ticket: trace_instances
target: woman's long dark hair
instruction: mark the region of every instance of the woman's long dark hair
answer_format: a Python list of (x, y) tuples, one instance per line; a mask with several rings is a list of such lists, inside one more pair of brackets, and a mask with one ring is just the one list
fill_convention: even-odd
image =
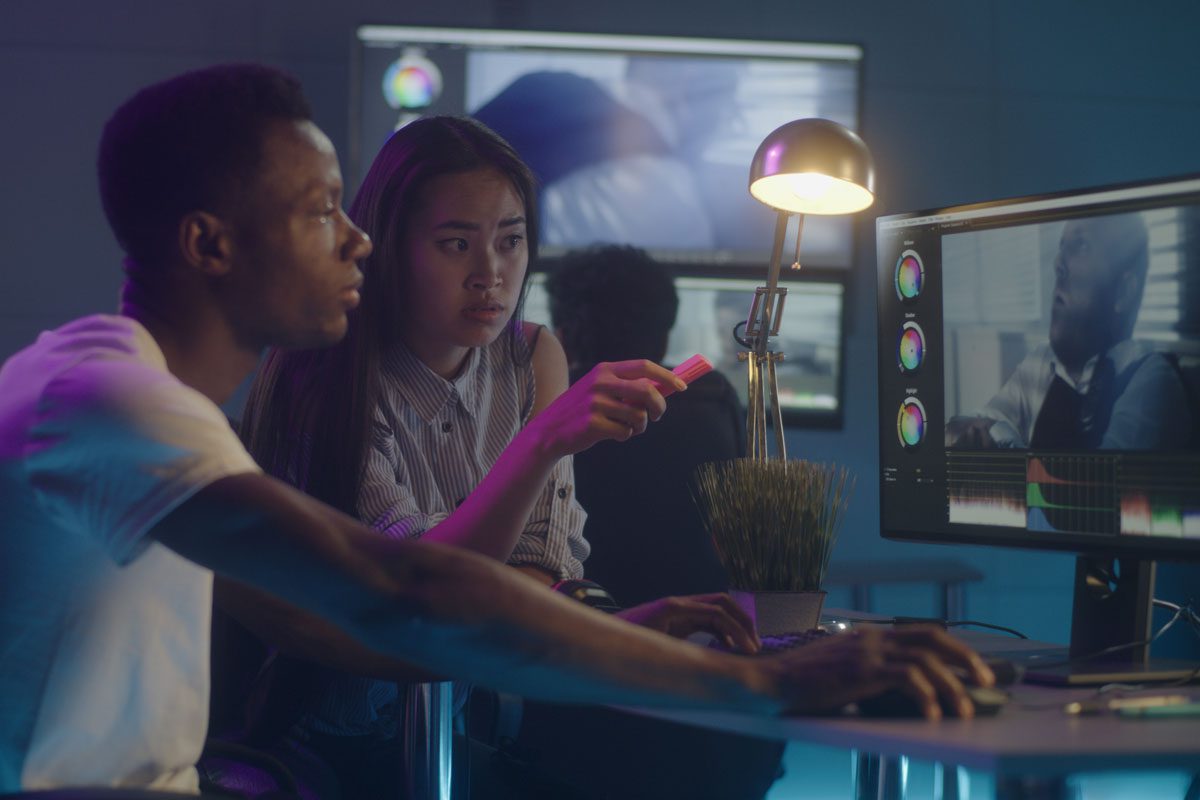
[[(374, 241), (373, 253), (360, 265), (364, 275), (361, 306), (351, 316), (346, 338), (334, 347), (300, 351), (270, 350), (253, 381), (240, 429), (248, 449), (265, 471), (354, 516), (379, 390), (378, 376), (383, 353), (398, 342), (400, 326), (395, 319), (404, 271), (404, 240), (412, 217), (418, 212), (423, 188), (435, 177), (492, 167), (508, 177), (524, 203), (530, 270), (536, 260), (538, 235), (535, 178), (520, 157), (501, 137), (477, 121), (462, 117), (438, 116), (417, 120), (393, 134), (377, 155), (350, 208), (349, 215)], [(523, 284), (511, 323), (506, 330), (511, 346), (517, 351), (525, 288)]]

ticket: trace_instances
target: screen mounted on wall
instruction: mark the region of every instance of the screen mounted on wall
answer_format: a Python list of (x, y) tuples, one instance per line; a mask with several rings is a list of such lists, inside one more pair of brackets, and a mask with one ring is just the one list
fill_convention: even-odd
[[(830, 276), (786, 283), (788, 291), (777, 347), (787, 355), (778, 365), (779, 400), (785, 423), (817, 427), (841, 427), (844, 400), (843, 353), (846, 295), (845, 282)], [(747, 401), (747, 365), (737, 357), (745, 349), (735, 342), (732, 332), (736, 324), (745, 321), (758, 281), (737, 278), (680, 275), (674, 279), (679, 302), (675, 325), (670, 332), (664, 364), (675, 367), (697, 353), (705, 354), (732, 383), (744, 408)], [(544, 288), (544, 273), (530, 275), (524, 311), (524, 319), (551, 326), (548, 296)]]
[[(395, 129), (425, 114), (468, 114), (480, 119), (509, 140), (533, 168), (541, 183), (542, 246), (548, 255), (605, 241), (647, 248), (656, 258), (678, 264), (762, 268), (768, 259), (775, 215), (747, 192), (749, 163), (760, 141), (777, 126), (800, 117), (825, 117), (856, 130), (858, 120), (861, 47), (848, 45), (381, 26), (363, 26), (357, 33), (352, 174), (359, 181), (381, 145)], [(804, 228), (804, 265), (847, 269), (853, 260), (850, 217), (810, 217)]]

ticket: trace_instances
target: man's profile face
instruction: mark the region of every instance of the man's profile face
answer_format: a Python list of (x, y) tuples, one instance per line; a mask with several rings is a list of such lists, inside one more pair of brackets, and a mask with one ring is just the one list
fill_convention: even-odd
[(1049, 335), (1050, 344), (1056, 356), (1069, 368), (1079, 369), (1090, 358), (1109, 347), (1114, 318), (1113, 296), (1116, 277), (1113, 273), (1111, 244), (1105, 235), (1103, 219), (1070, 221), (1064, 228), (1054, 265), (1055, 277)]
[(255, 346), (311, 347), (335, 343), (347, 332), (347, 312), (359, 302), (357, 289), (363, 279), (355, 262), (369, 254), (371, 247), (364, 233), (350, 222), (342, 210), (342, 181), (336, 153), (328, 138), (311, 121), (281, 122), (271, 125), (264, 134), (262, 160), (257, 174), (249, 182), (233, 222), (236, 266), (222, 287), (240, 333)]

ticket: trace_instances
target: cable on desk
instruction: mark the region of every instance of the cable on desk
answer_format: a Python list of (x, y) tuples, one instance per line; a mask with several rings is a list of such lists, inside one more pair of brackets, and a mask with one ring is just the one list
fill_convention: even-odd
[[(1165, 600), (1153, 599), (1153, 605), (1174, 612), (1170, 620), (1147, 639), (1116, 645), (1088, 654), (1055, 661), (1038, 662), (1039, 668), (1064, 666), (1094, 659), (1153, 643), (1182, 618), (1186, 620), (1193, 633), (1200, 637), (1200, 615), (1193, 609), (1191, 600), (1185, 605), (1178, 605)], [(952, 621), (936, 618), (901, 616), (869, 620), (857, 620), (849, 616), (850, 621), (897, 625), (914, 624), (935, 624), (944, 628), (964, 626), (977, 626), (1006, 632), (1023, 639), (1029, 638), (1021, 632), (1007, 627), (979, 621), (967, 620)], [(1187, 676), (1177, 681), (1157, 686), (1185, 685), (1200, 677), (1200, 665)], [(1098, 689), (1097, 693), (1136, 686), (1128, 684), (1110, 684)]]
[[(1152, 604), (1157, 607), (1166, 609), (1175, 612), (1177, 616), (1182, 615), (1188, 623), (1193, 632), (1200, 638), (1200, 617), (1193, 608), (1194, 601), (1190, 599), (1185, 605), (1178, 605), (1165, 600), (1157, 599), (1153, 599)], [(1174, 620), (1167, 624), (1173, 624)]]
[(933, 617), (898, 616), (873, 620), (851, 620), (853, 621), (874, 622), (878, 624), (906, 625), (917, 624), (927, 624), (934, 625), (944, 628), (968, 626), (981, 627), (1008, 633), (1018, 638), (1025, 639), (1030, 637), (1015, 629), (991, 623), (973, 620), (949, 620)]
[(1025, 639), (1030, 638), (1023, 633), (1015, 629), (995, 624), (971, 620), (961, 620), (959, 621), (948, 621), (944, 623), (948, 627), (970, 626), (981, 627), (1004, 632), (1009, 633), (1018, 638)]

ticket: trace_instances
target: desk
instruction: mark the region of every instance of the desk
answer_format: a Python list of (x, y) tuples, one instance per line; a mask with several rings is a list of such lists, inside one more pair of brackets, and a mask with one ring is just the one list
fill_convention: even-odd
[[(1002, 800), (1027, 796), (1014, 783), (1029, 778), (1050, 785), (1058, 778), (1083, 771), (1180, 769), (1200, 773), (1200, 719), (1125, 719), (1110, 715), (1078, 717), (1065, 714), (1061, 709), (1066, 702), (1095, 695), (1095, 688), (1061, 688), (1019, 684), (1010, 688), (1013, 700), (994, 717), (969, 720), (945, 719), (938, 721), (845, 717), (761, 718), (742, 714), (675, 710), (642, 710), (638, 713), (734, 732), (848, 748), (867, 756), (859, 765), (858, 798), (892, 798), (902, 796), (895, 783), (889, 783), (888, 758), (906, 757), (927, 760), (950, 767), (964, 767), (993, 773), (997, 778), (997, 799)], [(1046, 646), (989, 634), (962, 632), (961, 637), (983, 654)]]

